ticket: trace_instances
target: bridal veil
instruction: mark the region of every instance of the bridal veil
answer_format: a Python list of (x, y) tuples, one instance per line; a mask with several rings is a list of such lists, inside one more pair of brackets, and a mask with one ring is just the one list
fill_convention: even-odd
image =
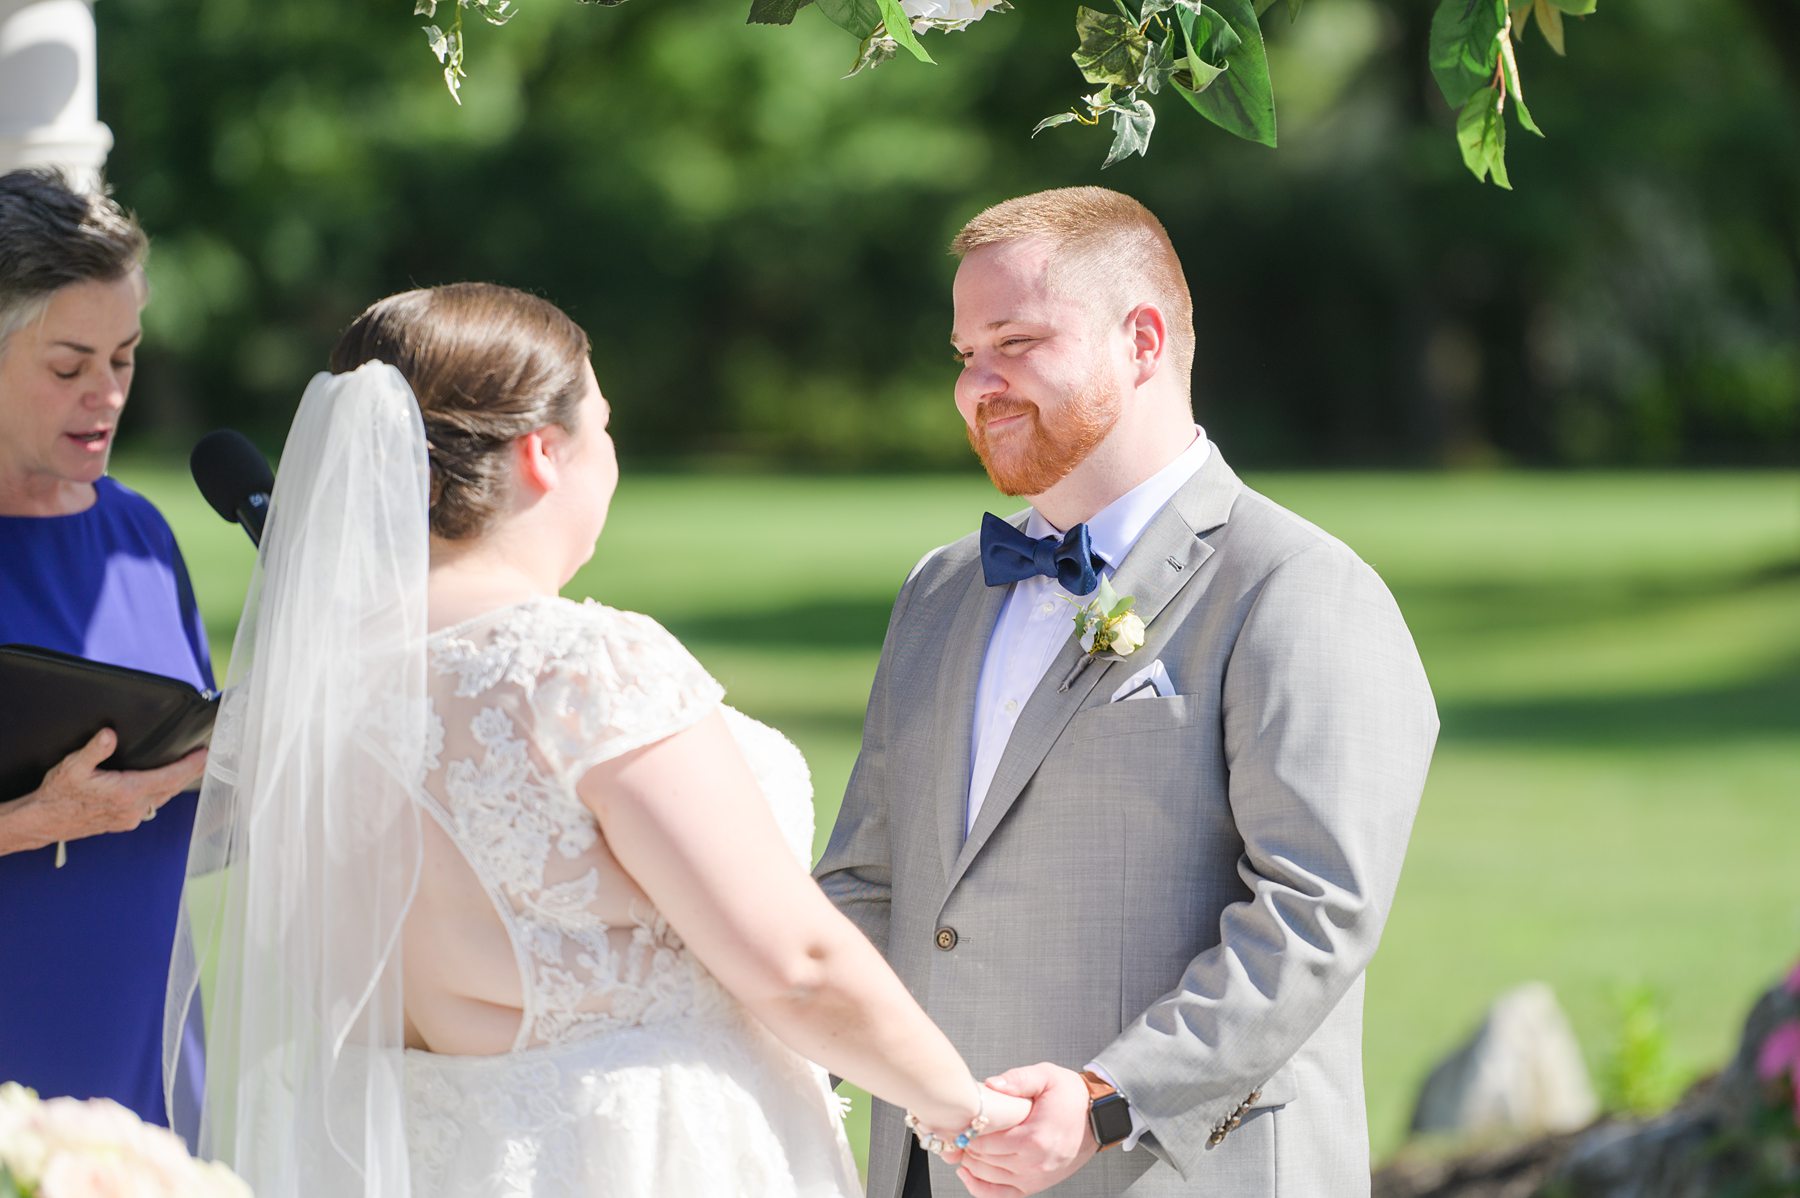
[(237, 635), (196, 819), (183, 909), (193, 939), (178, 936), (165, 1011), (165, 1083), (172, 1098), (197, 1062), (181, 1058), (181, 1031), (207, 977), (205, 1099), (202, 1112), (170, 1111), (201, 1154), (228, 1162), (262, 1198), (409, 1198), (404, 1116), (401, 927), (418, 882), (422, 841), (414, 796), (429, 751), (425, 667), (429, 481), (426, 442), (418, 406), (399, 371), (373, 361), (346, 375), (316, 375), (305, 392), (283, 451), (265, 532)]

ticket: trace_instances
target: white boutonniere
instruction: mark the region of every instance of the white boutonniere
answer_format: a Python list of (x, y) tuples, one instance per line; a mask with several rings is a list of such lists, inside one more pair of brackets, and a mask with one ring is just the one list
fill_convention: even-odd
[(1102, 578), (1092, 600), (1084, 604), (1075, 599), (1066, 600), (1077, 608), (1073, 618), (1077, 639), (1084, 653), (1073, 666), (1059, 689), (1065, 692), (1087, 665), (1096, 659), (1123, 660), (1143, 645), (1146, 634), (1146, 625), (1133, 610), (1135, 597), (1118, 595), (1108, 579)]

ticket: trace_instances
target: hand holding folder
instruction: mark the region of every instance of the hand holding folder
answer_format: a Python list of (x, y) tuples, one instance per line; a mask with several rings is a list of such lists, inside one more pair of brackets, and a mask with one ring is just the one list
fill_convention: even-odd
[(117, 737), (117, 748), (102, 765), (109, 770), (148, 770), (175, 762), (209, 741), (220, 699), (176, 679), (33, 646), (0, 645), (0, 803), (37, 790), (47, 771), (88, 742), (101, 727), (112, 727)]

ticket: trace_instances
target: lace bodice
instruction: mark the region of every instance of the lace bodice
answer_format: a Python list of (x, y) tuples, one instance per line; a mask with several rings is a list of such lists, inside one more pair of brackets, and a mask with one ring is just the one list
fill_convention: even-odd
[[(647, 616), (548, 597), (505, 608), (435, 633), (430, 642), (431, 749), (422, 801), (445, 838), (427, 837), (425, 903), (432, 878), (459, 872), (465, 891), (478, 882), (504, 927), (517, 971), (517, 1002), (523, 1013), (511, 1050), (556, 1044), (725, 1008), (732, 1004), (610, 853), (595, 819), (577, 796), (576, 784), (591, 767), (692, 725), (719, 708), (723, 690), (673, 637)], [(800, 863), (807, 863), (812, 837), (811, 783), (803, 757), (781, 734), (726, 707), (725, 716)], [(503, 986), (494, 1001), (503, 1009), (515, 996)]]

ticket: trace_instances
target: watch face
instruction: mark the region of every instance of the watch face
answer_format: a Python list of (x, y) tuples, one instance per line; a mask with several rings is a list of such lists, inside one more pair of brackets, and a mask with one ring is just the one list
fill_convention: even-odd
[(1120, 1094), (1110, 1094), (1095, 1100), (1090, 1107), (1090, 1121), (1097, 1143), (1103, 1147), (1121, 1142), (1131, 1134), (1132, 1122), (1127, 1100)]

